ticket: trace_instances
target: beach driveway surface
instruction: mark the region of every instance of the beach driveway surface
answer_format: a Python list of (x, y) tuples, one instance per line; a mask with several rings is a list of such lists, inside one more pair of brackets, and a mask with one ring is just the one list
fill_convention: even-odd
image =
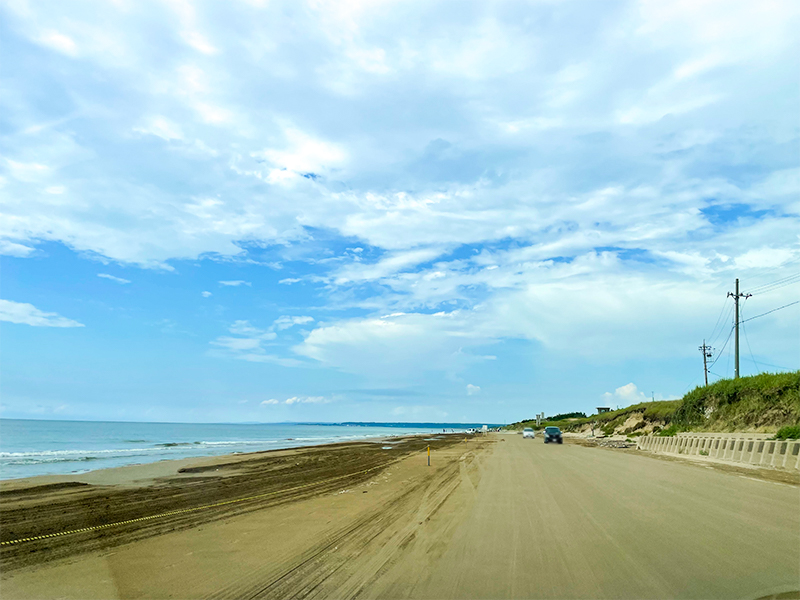
[(422, 455), (405, 459), (358, 486), (119, 546), (109, 550), (17, 570), (2, 577), (1, 597), (246, 598), (728, 598), (796, 597), (800, 586), (800, 487), (700, 465), (660, 460), (641, 454), (569, 444), (553, 445), (502, 433), (460, 443), (434, 454), (431, 468)]

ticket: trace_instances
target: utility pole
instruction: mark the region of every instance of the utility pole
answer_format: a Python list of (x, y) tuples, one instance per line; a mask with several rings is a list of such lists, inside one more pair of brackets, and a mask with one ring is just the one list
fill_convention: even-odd
[[(705, 386), (708, 386), (708, 375), (707, 360), (712, 357), (713, 348), (706, 345), (705, 340), (703, 340), (703, 345), (698, 348), (703, 354), (704, 368), (705, 382)], [(738, 372), (738, 366), (737, 368), (737, 374)]]
[(733, 297), (735, 302), (735, 379), (739, 379), (739, 322), (740, 324), (739, 315), (739, 298), (744, 298), (746, 299), (752, 296), (752, 294), (740, 294), (739, 289), (739, 280), (738, 277), (735, 281), (735, 293), (728, 292), (727, 297)]

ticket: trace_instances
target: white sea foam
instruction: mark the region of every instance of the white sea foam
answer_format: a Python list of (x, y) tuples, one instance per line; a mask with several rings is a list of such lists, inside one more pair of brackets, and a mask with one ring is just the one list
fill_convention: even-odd
[(80, 422), (58, 421), (17, 421), (3, 419), (0, 441), (0, 478), (5, 479), (46, 474), (67, 473), (172, 459), (238, 453), (379, 438), (384, 439), (418, 433), (432, 434), (431, 428), (397, 428), (378, 426), (279, 424), (259, 425)]

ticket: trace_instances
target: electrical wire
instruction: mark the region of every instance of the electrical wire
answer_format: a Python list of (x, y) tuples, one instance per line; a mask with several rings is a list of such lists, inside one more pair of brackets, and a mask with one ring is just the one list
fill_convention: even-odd
[(761, 361), (761, 365), (773, 367), (787, 371), (794, 370), (793, 368), (777, 365)]
[(755, 291), (766, 288), (774, 286), (782, 283), (788, 280), (800, 277), (800, 273), (794, 273), (781, 278), (764, 284), (758, 285), (750, 289), (750, 291)]
[(758, 372), (761, 373), (762, 371), (758, 363), (755, 359), (747, 336), (746, 329), (742, 323), (742, 328), (748, 349), (750, 353), (751, 359), (755, 366)]
[[(715, 335), (719, 326), (724, 323), (723, 318), (723, 314), (725, 313), (726, 309), (730, 307), (727, 301), (727, 297), (726, 297), (716, 323), (713, 329), (711, 334), (708, 338), (709, 342), (709, 346), (713, 344), (712, 340), (716, 340)], [(719, 333), (723, 332), (721, 328)]]
[(728, 309), (725, 314), (719, 328), (709, 342), (709, 345), (712, 346), (717, 342), (724, 333), (724, 323), (733, 321), (733, 313), (735, 309), (735, 306), (732, 302), (728, 307)]
[[(777, 271), (784, 270), (793, 265), (800, 262), (800, 254), (794, 258), (773, 267), (759, 269), (759, 273), (763, 276)], [(758, 276), (755, 277), (758, 279)]]
[(775, 281), (749, 290), (747, 292), (756, 295), (762, 295), (790, 285), (800, 283), (800, 272)]
[(732, 350), (730, 346), (728, 349), (726, 364), (726, 368), (725, 372), (727, 377), (730, 378), (731, 368), (731, 362)]
[(749, 321), (762, 317), (782, 309), (798, 304), (800, 304), (800, 300), (793, 302), (782, 306), (761, 314), (749, 318), (745, 320), (740, 321), (740, 324)]
[(717, 362), (722, 355), (734, 331), (733, 325), (730, 330), (727, 338), (722, 348), (715, 359), (708, 368), (710, 372), (710, 370)]

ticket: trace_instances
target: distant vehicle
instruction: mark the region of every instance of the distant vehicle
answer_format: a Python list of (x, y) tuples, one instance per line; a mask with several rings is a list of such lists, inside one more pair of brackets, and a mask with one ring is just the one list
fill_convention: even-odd
[(553, 426), (545, 427), (544, 436), (544, 443), (554, 442), (559, 444), (563, 443), (562, 434), (559, 428)]
[(523, 438), (535, 438), (535, 433), (533, 429), (531, 428), (525, 428), (523, 431)]

